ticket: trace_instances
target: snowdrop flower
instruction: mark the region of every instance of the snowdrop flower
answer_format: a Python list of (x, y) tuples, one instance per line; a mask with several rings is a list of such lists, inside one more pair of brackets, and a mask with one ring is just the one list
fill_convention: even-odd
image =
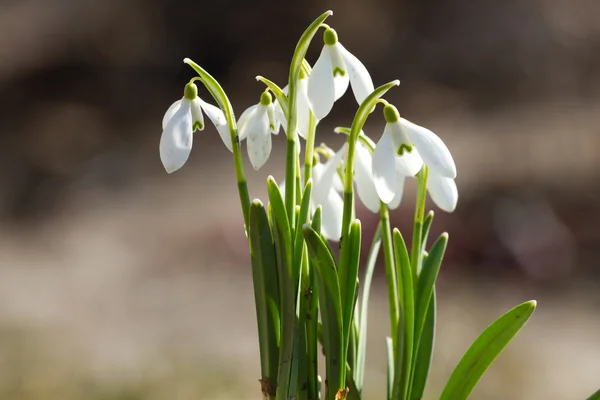
[(322, 217), (321, 232), (328, 240), (339, 241), (341, 236), (343, 215), (343, 201), (342, 197), (335, 187), (342, 188), (341, 178), (338, 173), (338, 169), (345, 153), (345, 146), (341, 150), (334, 154), (324, 163), (316, 163), (312, 172), (313, 186), (311, 194), (311, 203), (312, 213), (320, 205), (322, 208)]
[[(324, 236), (330, 240), (338, 241), (341, 235), (343, 203), (340, 193), (343, 189), (343, 183), (337, 170), (345, 168), (345, 160), (347, 152), (347, 143), (345, 143), (340, 150), (332, 154), (325, 164), (317, 163), (313, 168), (313, 186), (311, 202), (314, 208), (320, 204), (323, 208), (323, 216), (322, 229)], [(355, 148), (354, 173), (353, 177), (357, 194), (362, 203), (372, 212), (377, 213), (380, 208), (380, 201), (375, 186), (371, 169), (372, 161), (371, 152), (359, 141)]]
[(265, 91), (261, 96), (259, 103), (250, 107), (242, 113), (238, 121), (239, 136), (240, 140), (247, 139), (247, 148), (250, 161), (256, 171), (265, 164), (270, 154), (272, 147), (271, 133), (278, 135), (279, 125), (274, 116), (274, 107), (272, 102), (272, 98), (269, 92)]
[(384, 110), (384, 116), (386, 120), (386, 126), (373, 154), (372, 169), (375, 186), (380, 199), (391, 206), (396, 206), (399, 200), (397, 195), (402, 193), (405, 177), (411, 177), (417, 174), (425, 163), (429, 169), (427, 188), (433, 201), (443, 210), (450, 212), (455, 209), (458, 198), (458, 193), (454, 179), (456, 175), (456, 167), (453, 159), (448, 149), (440, 138), (429, 130), (400, 117), (396, 108), (392, 105), (385, 105)]
[[(307, 139), (309, 127), (310, 110), (307, 89), (308, 91), (308, 79), (301, 69), (297, 87), (297, 99), (296, 103), (297, 115), (297, 132), (302, 138)], [(279, 131), (279, 123), (283, 126), (285, 132), (287, 129), (287, 119), (286, 119), (282, 109), (277, 100), (274, 100), (274, 114), (277, 121), (277, 131)], [(287, 97), (289, 91), (289, 87), (285, 86), (282, 90)]]
[(198, 90), (194, 83), (189, 83), (185, 86), (183, 98), (173, 103), (163, 117), (162, 126), (163, 130), (160, 141), (159, 148), (160, 158), (167, 173), (171, 173), (181, 168), (189, 157), (191, 151), (193, 139), (193, 132), (197, 130), (202, 131), (204, 127), (203, 111), (214, 124), (227, 148), (232, 152), (232, 146), (225, 116), (219, 108), (203, 101), (197, 95)]
[(329, 114), (335, 101), (339, 99), (346, 91), (350, 82), (357, 102), (361, 104), (374, 89), (372, 80), (365, 66), (338, 41), (337, 33), (332, 29), (328, 27), (323, 34), (324, 46), (320, 55), (313, 68), (308, 79), (308, 95), (312, 111), (319, 121)]

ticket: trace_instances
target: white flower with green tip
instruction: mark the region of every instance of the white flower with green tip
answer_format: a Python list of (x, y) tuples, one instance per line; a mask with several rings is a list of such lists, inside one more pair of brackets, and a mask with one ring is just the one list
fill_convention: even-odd
[(392, 105), (385, 105), (384, 110), (384, 116), (386, 120), (386, 126), (373, 154), (372, 170), (375, 186), (380, 199), (391, 206), (398, 200), (397, 194), (403, 191), (405, 177), (413, 177), (419, 172), (424, 164), (429, 168), (427, 188), (433, 201), (444, 211), (452, 212), (455, 208), (458, 198), (458, 193), (454, 179), (456, 175), (456, 167), (451, 154), (441, 139), (431, 131), (400, 117), (396, 108)]
[(232, 146), (225, 116), (219, 108), (203, 101), (197, 95), (198, 90), (194, 83), (189, 83), (185, 86), (183, 98), (175, 102), (169, 107), (164, 116), (162, 122), (163, 131), (161, 137), (159, 147), (160, 158), (167, 173), (171, 173), (181, 168), (189, 157), (192, 147), (194, 131), (202, 131), (204, 127), (203, 111), (215, 126), (227, 148), (232, 152)]
[[(310, 116), (310, 110), (307, 90), (308, 86), (308, 79), (301, 70), (300, 77), (297, 86), (297, 99), (296, 103), (297, 117), (297, 132), (302, 138), (306, 139), (308, 135)], [(277, 122), (283, 126), (284, 131), (287, 131), (287, 119), (286, 119), (282, 109), (277, 100), (274, 100), (274, 114)], [(287, 97), (289, 90), (289, 86), (286, 85), (282, 90)]]
[(247, 138), (247, 148), (250, 161), (255, 170), (261, 168), (267, 160), (272, 150), (272, 141), (271, 134), (278, 134), (279, 124), (274, 115), (274, 107), (272, 102), (272, 98), (269, 92), (265, 91), (262, 95), (259, 103), (250, 107), (244, 111), (237, 122), (240, 141)]
[(359, 106), (373, 90), (374, 86), (370, 75), (365, 66), (338, 41), (337, 32), (327, 27), (323, 35), (324, 45), (320, 55), (313, 68), (308, 79), (308, 98), (315, 117), (320, 120), (329, 114), (334, 104), (346, 91), (350, 83)]

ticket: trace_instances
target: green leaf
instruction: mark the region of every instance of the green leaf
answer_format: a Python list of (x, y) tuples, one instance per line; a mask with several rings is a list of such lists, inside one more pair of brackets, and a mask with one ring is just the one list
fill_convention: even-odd
[(467, 351), (452, 374), (439, 400), (466, 400), (481, 377), (498, 355), (527, 322), (535, 310), (537, 303), (533, 300), (524, 303), (512, 309), (492, 323), (475, 341)]
[(296, 46), (290, 65), (288, 80), (288, 106), (287, 127), (286, 131), (288, 136), (287, 140), (286, 163), (286, 209), (289, 215), (293, 215), (293, 208), (296, 195), (296, 168), (295, 161), (298, 159), (296, 151), (297, 129), (297, 86), (301, 70), (307, 50), (314, 36), (323, 23), (334, 12), (330, 11), (326, 11), (313, 21), (303, 33)]
[(598, 391), (591, 395), (587, 400), (600, 400), (600, 390), (598, 390)]
[(296, 283), (293, 270), (293, 251), (291, 229), (283, 200), (276, 181), (270, 176), (267, 180), (267, 187), (270, 203), (270, 209), (278, 269), (281, 330), (278, 378), (277, 399), (287, 399), (291, 372), (296, 314), (295, 304), (296, 298)]
[(423, 247), (425, 248), (427, 244), (428, 237), (432, 223), (434, 217), (434, 213), (431, 209), (425, 217), (423, 222), (422, 233), (422, 240), (421, 242)]
[[(350, 330), (353, 329), (352, 320), (354, 312), (359, 264), (360, 260), (361, 244), (361, 225), (359, 220), (354, 220), (350, 226), (350, 232), (347, 238), (347, 242), (349, 247), (349, 252), (348, 267), (345, 274), (340, 274), (340, 289), (342, 302), (343, 322), (343, 330), (344, 348), (347, 349), (349, 345)], [(347, 280), (341, 281), (342, 277)]]
[(346, 366), (342, 333), (342, 316), (341, 297), (336, 265), (331, 252), (319, 233), (306, 224), (302, 228), (311, 260), (316, 270), (323, 330), (323, 340), (326, 357), (326, 365), (328, 386), (326, 398), (333, 399), (338, 390), (345, 388), (345, 370)]
[(435, 282), (439, 273), (446, 248), (448, 240), (448, 233), (443, 233), (433, 245), (426, 259), (424, 260), (423, 267), (419, 276), (418, 284), (416, 293), (415, 322), (415, 346), (418, 347), (426, 318), (427, 312), (434, 288)]
[(395, 262), (399, 284), (398, 289), (399, 293), (400, 313), (399, 325), (397, 335), (398, 335), (396, 361), (393, 394), (393, 398), (397, 398), (406, 399), (408, 394), (410, 377), (411, 378), (414, 335), (415, 313), (415, 301), (410, 260), (406, 246), (402, 236), (399, 230), (395, 228), (393, 231), (393, 241), (395, 257)]
[[(249, 238), (256, 311), (257, 319), (263, 388), (277, 388), (277, 378), (279, 351), (278, 346), (279, 332), (280, 328), (279, 323), (278, 297), (277, 266), (274, 245), (266, 212), (260, 200), (254, 200), (251, 205), (250, 212), (250, 221)], [(266, 394), (272, 397), (275, 395), (274, 391)]]
[(436, 302), (435, 289), (434, 291), (429, 306), (425, 323), (420, 342), (418, 347), (414, 366), (412, 383), (410, 385), (410, 394), (409, 399), (414, 400), (421, 400), (424, 392), (433, 355), (435, 339)]
[(354, 380), (359, 391), (362, 391), (364, 377), (366, 358), (367, 334), (368, 312), (368, 305), (373, 275), (377, 259), (381, 245), (382, 235), (382, 226), (380, 222), (374, 235), (366, 265), (365, 276), (362, 291), (360, 310), (358, 345), (356, 367), (354, 371)]
[[(310, 202), (312, 187), (312, 181), (309, 180), (306, 184), (302, 196), (302, 200), (299, 212), (297, 221), (296, 226), (302, 226), (308, 222), (309, 215), (310, 209)], [(302, 254), (302, 249), (304, 244), (304, 240), (301, 229), (296, 229), (295, 233), (294, 244), (294, 254), (298, 255)], [(297, 274), (299, 274), (300, 268), (300, 263), (302, 258), (298, 256), (294, 260), (296, 264), (294, 268)]]

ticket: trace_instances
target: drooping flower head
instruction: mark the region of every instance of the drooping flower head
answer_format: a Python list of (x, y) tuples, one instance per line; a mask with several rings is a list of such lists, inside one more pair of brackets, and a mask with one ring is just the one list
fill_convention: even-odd
[[(310, 108), (307, 90), (308, 86), (308, 78), (303, 69), (301, 69), (297, 86), (296, 96), (297, 96), (296, 106), (297, 118), (297, 132), (302, 138), (306, 139), (308, 135), (310, 116)], [(274, 100), (274, 112), (275, 118), (281, 125), (285, 132), (287, 129), (287, 120), (282, 109), (277, 100)], [(289, 87), (287, 84), (282, 90), (285, 95), (287, 96), (289, 92)]]
[(432, 199), (441, 209), (451, 212), (456, 206), (458, 194), (454, 180), (456, 176), (456, 167), (453, 159), (448, 149), (441, 139), (431, 131), (400, 117), (396, 107), (388, 104), (384, 108), (384, 115), (386, 122), (386, 126), (373, 154), (372, 170), (376, 189), (381, 200), (385, 203), (392, 203), (397, 194), (403, 190), (405, 177), (414, 177), (421, 169), (423, 164), (427, 165), (429, 172), (427, 187)]
[(267, 160), (271, 152), (272, 146), (271, 134), (278, 134), (280, 123), (276, 119), (274, 115), (274, 108), (271, 95), (267, 90), (261, 96), (259, 103), (250, 107), (244, 111), (237, 122), (240, 141), (247, 138), (247, 148), (250, 161), (256, 171), (262, 167)]
[(191, 82), (185, 86), (183, 98), (173, 103), (165, 113), (162, 123), (163, 132), (161, 136), (159, 147), (160, 158), (167, 173), (171, 173), (181, 168), (189, 158), (193, 141), (193, 132), (204, 130), (204, 111), (215, 126), (227, 148), (232, 152), (232, 146), (225, 116), (219, 108), (205, 102), (197, 96), (198, 91), (196, 85)]
[(361, 104), (374, 89), (372, 80), (365, 66), (338, 41), (337, 33), (327, 26), (323, 35), (324, 45), (320, 55), (309, 76), (307, 90), (311, 108), (318, 121), (329, 114), (335, 101), (339, 99), (346, 91), (350, 82), (357, 102)]

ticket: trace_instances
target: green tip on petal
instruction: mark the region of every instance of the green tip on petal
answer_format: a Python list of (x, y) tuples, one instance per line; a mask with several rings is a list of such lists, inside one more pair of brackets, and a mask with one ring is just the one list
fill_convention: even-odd
[(397, 109), (394, 105), (388, 104), (384, 107), (383, 111), (384, 117), (387, 123), (393, 123), (398, 122), (399, 118), (400, 120), (400, 115)]
[(334, 45), (338, 42), (338, 38), (337, 34), (335, 30), (331, 28), (328, 28), (324, 31), (323, 36), (323, 40), (326, 46), (327, 45)]
[(405, 152), (410, 153), (412, 152), (413, 148), (413, 146), (406, 144), (402, 143), (404, 144), (401, 144), (397, 152), (398, 156), (400, 156), (404, 155)]
[(184, 97), (188, 100), (193, 100), (197, 97), (198, 91), (197, 86), (193, 83), (189, 82), (191, 83), (186, 84), (185, 88), (184, 89)]
[(272, 97), (268, 90), (267, 90), (261, 94), (260, 103), (265, 106), (267, 106), (271, 104), (272, 102)]

